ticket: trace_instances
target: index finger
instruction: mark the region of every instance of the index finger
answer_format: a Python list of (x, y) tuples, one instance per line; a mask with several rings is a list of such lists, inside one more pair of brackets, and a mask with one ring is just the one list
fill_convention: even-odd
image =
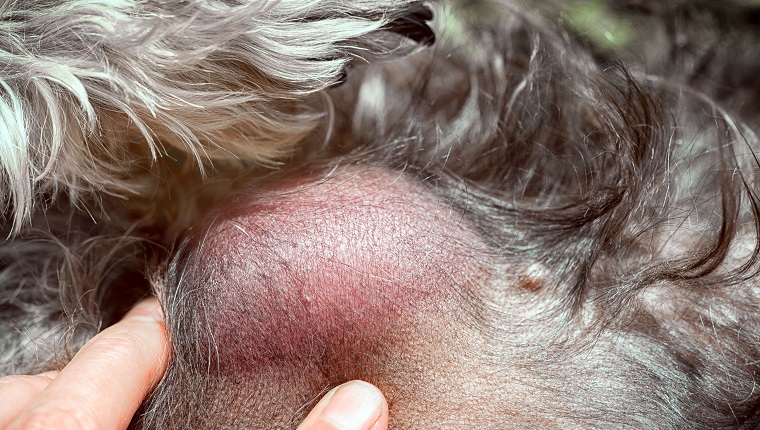
[(103, 331), (88, 342), (62, 371), (18, 417), (8, 429), (44, 428), (53, 430), (60, 429), (126, 429), (135, 412), (151, 389), (159, 382), (166, 368), (169, 355), (169, 349), (157, 299), (151, 299), (141, 303), (128, 313), (124, 319)]

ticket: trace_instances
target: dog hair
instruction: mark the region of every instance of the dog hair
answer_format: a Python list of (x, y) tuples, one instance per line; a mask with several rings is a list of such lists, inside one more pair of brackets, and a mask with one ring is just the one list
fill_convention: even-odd
[[(0, 12), (3, 59), (1, 111), (4, 123), (3, 184), (7, 241), (0, 249), (2, 375), (60, 369), (88, 338), (119, 319), (136, 300), (152, 291), (162, 302), (172, 349), (168, 372), (133, 420), (133, 428), (294, 428), (323, 392), (349, 379), (363, 379), (378, 385), (389, 399), (392, 428), (757, 428), (760, 424), (760, 285), (760, 200), (758, 193), (757, 35), (749, 23), (760, 9), (751, 5), (613, 3), (650, 28), (639, 49), (613, 54), (533, 11), (499, 1), (424, 5), (417, 1), (124, 2), (6, 2)], [(310, 281), (301, 271), (336, 270), (339, 278), (374, 279), (374, 269), (320, 255), (345, 223), (380, 219), (409, 230), (406, 243), (378, 244), (379, 254), (399, 254), (397, 273), (381, 275), (378, 306), (347, 297), (330, 313), (310, 312), (315, 321), (303, 321), (277, 306)], [(317, 249), (287, 253), (279, 246), (301, 240)], [(300, 297), (297, 305), (332, 300), (329, 291), (317, 290), (313, 299)], [(354, 254), (361, 254), (363, 240), (349, 235)], [(302, 216), (303, 209), (287, 209), (308, 202), (312, 216)], [(323, 195), (348, 200), (339, 205)], [(358, 213), (371, 205), (373, 216)], [(418, 228), (407, 217), (424, 220)]]
[[(126, 168), (146, 155), (153, 159), (165, 155), (170, 145), (191, 153), (199, 163), (215, 158), (241, 157), (268, 164), (285, 154), (312, 129), (323, 113), (303, 103), (306, 98), (338, 82), (348, 61), (363, 51), (379, 52), (396, 45), (377, 31), (395, 24), (422, 38), (424, 34), (414, 31), (412, 1), (367, 2), (282, 1), (210, 2), (90, 1), (86, 2), (12, 1), (3, 3), (2, 47), (4, 67), (2, 107), (6, 148), (2, 162), (3, 211), (17, 230), (27, 221), (39, 196), (62, 191), (74, 197), (85, 191), (126, 194), (136, 192)], [(410, 18), (396, 23), (404, 10)]]

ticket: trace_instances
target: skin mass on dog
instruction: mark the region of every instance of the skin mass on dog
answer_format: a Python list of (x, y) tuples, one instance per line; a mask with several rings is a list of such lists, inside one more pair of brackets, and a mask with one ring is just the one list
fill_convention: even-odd
[(0, 248), (0, 370), (4, 376), (61, 369), (87, 340), (116, 321), (141, 297), (156, 294), (164, 310), (172, 353), (166, 374), (132, 420), (132, 429), (295, 428), (327, 390), (359, 378), (378, 386), (387, 397), (393, 429), (611, 428), (754, 429), (760, 425), (760, 249), (758, 36), (754, 23), (760, 8), (749, 2), (615, 2), (582, 11), (619, 16), (640, 32), (641, 41), (604, 45), (576, 24), (577, 10), (548, 1), (527, 5), (495, 0), (462, 2), (281, 0), (159, 2), (13, 1), (0, 6), (0, 179), (6, 240)]

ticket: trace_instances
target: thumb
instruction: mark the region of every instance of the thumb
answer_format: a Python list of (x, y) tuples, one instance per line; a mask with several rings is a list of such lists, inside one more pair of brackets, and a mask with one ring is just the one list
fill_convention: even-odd
[(388, 426), (388, 405), (383, 395), (374, 385), (361, 381), (350, 381), (333, 389), (324, 396), (298, 428), (298, 430), (386, 430)]

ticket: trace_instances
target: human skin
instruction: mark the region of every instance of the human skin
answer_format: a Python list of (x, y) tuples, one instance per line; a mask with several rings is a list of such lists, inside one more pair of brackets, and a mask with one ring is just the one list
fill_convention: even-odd
[[(0, 412), (0, 428), (9, 430), (28, 429), (126, 429), (135, 412), (146, 396), (163, 377), (170, 354), (162, 312), (156, 299), (147, 299), (135, 306), (121, 321), (105, 330), (85, 345), (62, 371), (31, 375), (8, 376), (0, 379), (0, 404), (5, 405)], [(300, 426), (299, 430), (381, 430), (388, 427), (388, 405), (379, 390), (370, 384), (359, 381), (352, 381), (335, 388), (324, 396)]]
[[(388, 399), (393, 428), (689, 428), (759, 428), (760, 414), (757, 376), (760, 372), (760, 203), (756, 114), (746, 126), (699, 90), (609, 64), (546, 26), (509, 18), (474, 24), (468, 49), (447, 46), (444, 37), (433, 52), (366, 70), (354, 69), (345, 85), (332, 90), (337, 108), (331, 142), (309, 142), (309, 151), (275, 172), (215, 178), (194, 204), (210, 226), (192, 216), (179, 246), (171, 239), (166, 266), (154, 267), (152, 288), (162, 299), (174, 357), (164, 377), (132, 424), (136, 429), (295, 428), (330, 389), (357, 378), (377, 385)], [(14, 304), (33, 328), (40, 316), (26, 305), (48, 286), (26, 287), (30, 274), (6, 278), (8, 296), (24, 293)], [(61, 293), (75, 303), (92, 295), (85, 274), (61, 285)], [(18, 241), (11, 270), (29, 261), (49, 261), (31, 237), (29, 252)], [(16, 359), (38, 365), (32, 373), (51, 368), (24, 342)], [(181, 202), (166, 216), (175, 232), (189, 212)], [(195, 188), (181, 179), (172, 195), (195, 199)], [(119, 291), (120, 283), (104, 283), (99, 292)], [(755, 88), (757, 67), (746, 68)], [(729, 64), (712, 63), (720, 70), (735, 72)], [(98, 301), (89, 308), (109, 316)], [(741, 91), (735, 101), (751, 100)], [(59, 224), (72, 231), (68, 217)], [(159, 209), (173, 209), (160, 199)]]

